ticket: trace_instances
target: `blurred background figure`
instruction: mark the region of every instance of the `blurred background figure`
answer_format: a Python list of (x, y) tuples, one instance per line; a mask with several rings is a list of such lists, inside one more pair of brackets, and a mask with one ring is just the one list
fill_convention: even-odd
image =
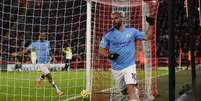
[(17, 71), (21, 71), (22, 69), (22, 57), (19, 55), (17, 55), (16, 58), (15, 70)]
[(191, 51), (189, 50), (186, 57), (186, 63), (187, 65), (186, 70), (189, 70), (189, 68), (191, 64)]
[(67, 70), (69, 71), (70, 69), (70, 62), (72, 58), (73, 54), (72, 56), (72, 51), (70, 47), (67, 47), (63, 49), (64, 57), (64, 61), (65, 65), (64, 70), (68, 71)]

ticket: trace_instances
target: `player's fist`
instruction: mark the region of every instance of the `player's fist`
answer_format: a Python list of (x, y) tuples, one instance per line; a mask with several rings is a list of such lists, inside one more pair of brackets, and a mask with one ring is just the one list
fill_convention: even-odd
[(150, 25), (154, 25), (155, 19), (152, 17), (146, 16), (146, 20), (149, 24)]
[(119, 56), (120, 55), (116, 53), (112, 53), (108, 55), (108, 58), (111, 60), (116, 60)]

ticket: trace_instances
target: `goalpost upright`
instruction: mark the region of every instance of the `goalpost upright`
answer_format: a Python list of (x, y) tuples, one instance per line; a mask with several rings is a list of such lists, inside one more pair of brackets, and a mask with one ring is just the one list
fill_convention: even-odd
[(86, 89), (89, 93), (91, 96), (92, 80), (92, 72), (91, 74), (92, 70), (91, 65), (91, 59), (92, 61), (91, 56), (91, 0), (87, 0), (87, 19), (86, 34)]

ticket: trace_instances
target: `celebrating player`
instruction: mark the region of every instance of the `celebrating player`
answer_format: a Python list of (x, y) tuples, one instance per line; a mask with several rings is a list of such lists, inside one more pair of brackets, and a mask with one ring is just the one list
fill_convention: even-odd
[(59, 96), (63, 96), (64, 94), (65, 93), (61, 91), (56, 84), (53, 79), (51, 74), (49, 70), (49, 65), (50, 67), (49, 63), (51, 59), (50, 54), (50, 42), (46, 40), (46, 34), (44, 33), (39, 33), (39, 37), (38, 35), (39, 40), (31, 43), (27, 48), (20, 52), (14, 53), (11, 55), (23, 54), (29, 51), (30, 50), (35, 50), (37, 57), (36, 55), (37, 60), (36, 58), (37, 63), (36, 65), (43, 73), (36, 81), (36, 86), (38, 87), (42, 87), (43, 85), (43, 80), (44, 80), (46, 76), (49, 82), (56, 91), (57, 95)]
[[(151, 26), (149, 26), (148, 30), (145, 33), (138, 30), (134, 28), (129, 28), (125, 26), (125, 20), (124, 16), (122, 12), (116, 12), (111, 15), (113, 25), (112, 29), (103, 36), (101, 41), (100, 44), (99, 52), (102, 56), (107, 57), (111, 60), (112, 60), (112, 74), (117, 83), (119, 89), (124, 95), (128, 95), (128, 100), (131, 101), (137, 101), (141, 100), (139, 98), (138, 91), (136, 86), (137, 82), (136, 77), (136, 72), (135, 53), (135, 41), (138, 40), (150, 39), (150, 34), (152, 33)], [(150, 24), (149, 25), (154, 25), (154, 18), (150, 17), (146, 17), (146, 21)]]

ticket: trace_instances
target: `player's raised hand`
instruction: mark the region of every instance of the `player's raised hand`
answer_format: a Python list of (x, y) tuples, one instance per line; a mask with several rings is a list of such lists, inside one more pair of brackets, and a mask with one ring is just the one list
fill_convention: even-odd
[(155, 19), (153, 17), (147, 16), (146, 15), (146, 20), (149, 24), (150, 25), (154, 25)]

